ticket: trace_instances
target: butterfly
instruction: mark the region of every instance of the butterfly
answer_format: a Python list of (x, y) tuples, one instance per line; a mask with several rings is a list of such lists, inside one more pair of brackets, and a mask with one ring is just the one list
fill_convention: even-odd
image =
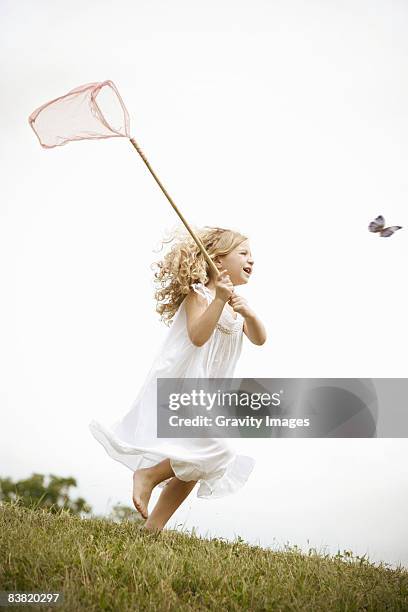
[(379, 232), (381, 237), (388, 237), (392, 235), (396, 231), (402, 228), (402, 226), (396, 226), (384, 227), (385, 223), (384, 217), (381, 215), (375, 218), (375, 220), (370, 223), (368, 227), (369, 231), (374, 232)]

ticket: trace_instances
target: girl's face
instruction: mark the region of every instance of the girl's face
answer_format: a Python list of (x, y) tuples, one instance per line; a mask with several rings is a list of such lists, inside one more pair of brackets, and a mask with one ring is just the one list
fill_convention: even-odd
[(223, 256), (219, 256), (216, 258), (217, 266), (221, 272), (224, 268), (228, 271), (231, 281), (234, 286), (241, 285), (248, 283), (250, 277), (253, 269), (254, 261), (250, 250), (249, 239), (242, 242), (229, 253)]

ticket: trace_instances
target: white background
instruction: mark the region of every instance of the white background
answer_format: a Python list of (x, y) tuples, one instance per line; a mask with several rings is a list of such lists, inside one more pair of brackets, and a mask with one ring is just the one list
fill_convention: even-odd
[[(401, 1), (174, 1), (1, 1), (2, 94), (0, 103), (2, 159), (0, 249), (1, 282), (0, 347), (1, 387), (0, 476), (20, 479), (36, 472), (76, 477), (81, 493), (99, 514), (107, 512), (116, 501), (131, 505), (131, 471), (110, 459), (87, 429), (92, 417), (110, 424), (131, 405), (151, 365), (151, 359), (168, 331), (155, 311), (151, 263), (161, 256), (153, 252), (165, 231), (177, 224), (177, 217), (127, 138), (76, 142), (49, 150), (41, 148), (27, 118), (36, 107), (84, 83), (113, 79), (131, 115), (131, 132), (184, 215), (193, 224), (236, 228), (249, 237), (256, 265), (249, 285), (238, 288), (265, 323), (269, 340), (261, 347), (245, 342), (236, 377), (406, 377), (408, 214), (408, 5)], [(256, 459), (256, 467), (244, 489), (222, 500), (199, 500), (193, 492), (167, 526), (196, 530), (203, 535), (242, 538), (261, 545), (293, 544), (368, 553), (371, 560), (408, 564), (407, 439), (319, 439), (315, 440), (240, 440), (235, 445)], [(368, 222), (383, 213), (387, 224), (404, 227), (387, 240), (367, 231)]]

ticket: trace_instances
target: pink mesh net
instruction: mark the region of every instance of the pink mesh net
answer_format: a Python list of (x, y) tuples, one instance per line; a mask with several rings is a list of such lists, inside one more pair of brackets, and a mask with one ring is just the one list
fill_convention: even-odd
[(70, 91), (66, 94), (44, 104), (31, 113), (28, 120), (42, 147), (51, 148), (65, 144), (71, 141), (89, 139), (100, 139), (114, 137), (127, 137), (144, 162), (171, 205), (195, 241), (213, 272), (218, 275), (218, 269), (206, 250), (200, 239), (189, 225), (156, 175), (135, 139), (129, 135), (129, 115), (117, 89), (112, 81), (107, 81), (84, 84)]
[(130, 137), (129, 130), (129, 115), (117, 89), (112, 81), (107, 80), (99, 83), (89, 83), (78, 87), (59, 97), (44, 104), (31, 113), (28, 120), (43, 147), (50, 148), (66, 144), (71, 141), (86, 139), (100, 139), (114, 137)]

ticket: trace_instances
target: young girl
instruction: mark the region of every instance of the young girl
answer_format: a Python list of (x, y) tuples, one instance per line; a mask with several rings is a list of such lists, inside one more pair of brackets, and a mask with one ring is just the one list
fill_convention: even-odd
[[(89, 425), (91, 432), (111, 457), (131, 469), (133, 473), (133, 504), (146, 520), (144, 528), (161, 531), (169, 519), (199, 481), (198, 497), (210, 499), (219, 498), (234, 492), (246, 482), (254, 466), (254, 459), (244, 455), (237, 455), (223, 438), (157, 438), (157, 378), (232, 378), (242, 347), (243, 333), (255, 344), (260, 345), (266, 341), (265, 328), (245, 299), (235, 293), (234, 287), (248, 283), (254, 264), (247, 236), (231, 230), (207, 227), (197, 233), (219, 271), (216, 278), (190, 234), (175, 235), (165, 242), (176, 241), (161, 262), (152, 264), (158, 268), (155, 277), (160, 287), (155, 291), (156, 309), (170, 329), (142, 388), (127, 414), (108, 428), (94, 420)], [(152, 513), (148, 516), (148, 505), (153, 488), (157, 485), (163, 489)]]

